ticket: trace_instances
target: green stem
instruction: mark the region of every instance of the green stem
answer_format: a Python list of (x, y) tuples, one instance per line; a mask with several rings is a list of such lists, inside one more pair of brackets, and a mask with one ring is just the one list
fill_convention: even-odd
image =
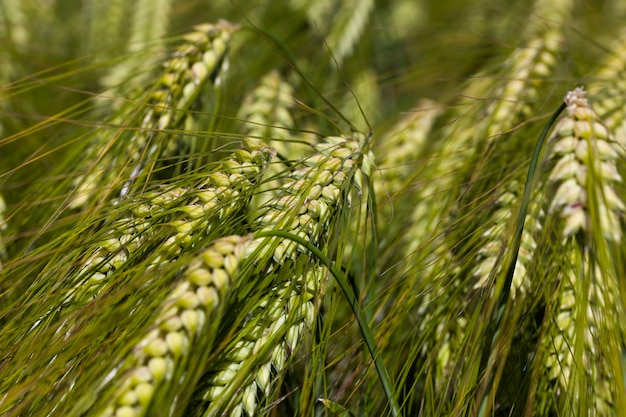
[[(491, 354), (489, 358), (486, 371), (487, 381), (485, 388), (482, 392), (482, 399), (478, 414), (479, 417), (487, 415), (489, 402), (488, 400), (489, 396), (483, 395), (493, 383), (493, 367), (496, 362), (496, 358), (490, 357), (500, 352), (496, 348), (497, 342), (500, 334), (498, 330), (501, 324), (508, 299), (513, 279), (527, 213), (530, 202), (531, 193), (533, 186), (534, 178), (540, 154), (549, 131), (566, 106), (564, 101), (553, 114), (544, 127), (538, 139), (529, 165), (527, 177), (524, 188), (521, 206), (511, 248), (512, 254), (507, 268), (502, 291), (498, 300), (493, 336), (491, 339)], [(497, 358), (500, 360), (505, 360), (505, 358)]]
[(322, 251), (310, 242), (296, 235), (280, 230), (256, 232), (253, 238), (273, 237), (277, 237), (293, 241), (303, 246), (311, 252), (327, 267), (336, 280), (348, 302), (354, 314), (360, 328), (361, 332), (375, 365), (380, 380), (391, 408), (392, 414), (395, 417), (401, 416), (400, 407), (393, 391), (393, 386), (388, 372), (382, 360), (382, 357), (375, 343), (373, 335), (371, 330), (367, 323), (357, 299), (346, 279), (339, 269), (335, 267), (328, 257), (322, 253)]

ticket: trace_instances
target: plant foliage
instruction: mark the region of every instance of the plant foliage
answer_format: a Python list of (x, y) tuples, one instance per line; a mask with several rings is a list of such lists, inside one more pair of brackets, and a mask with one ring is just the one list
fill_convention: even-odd
[(2, 0), (0, 10), (0, 416), (387, 416), (626, 416), (626, 267), (624, 175), (626, 171), (626, 8), (621, 0), (425, 1), (324, 0), (233, 1)]

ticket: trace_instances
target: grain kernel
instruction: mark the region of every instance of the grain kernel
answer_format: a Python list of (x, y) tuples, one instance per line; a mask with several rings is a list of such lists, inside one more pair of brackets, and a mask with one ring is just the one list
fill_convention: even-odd
[(235, 276), (239, 266), (239, 261), (237, 257), (230, 255), (225, 257), (224, 262), (224, 269), (228, 274), (229, 276), (233, 277)]
[(186, 310), (181, 313), (181, 319), (184, 326), (193, 336), (197, 331), (200, 319), (198, 312), (195, 310)]
[(212, 274), (207, 269), (197, 266), (191, 270), (188, 270), (186, 277), (190, 282), (197, 286), (205, 286), (209, 284), (212, 280)]
[(167, 352), (168, 348), (166, 343), (162, 338), (158, 338), (153, 340), (144, 348), (144, 352), (148, 355), (154, 357), (159, 357), (164, 356)]
[(165, 341), (169, 350), (175, 358), (181, 356), (186, 350), (186, 338), (179, 332), (171, 332), (166, 335)]
[(231, 254), (233, 251), (235, 246), (232, 242), (228, 241), (225, 239), (221, 239), (213, 243), (211, 250), (212, 250), (216, 251), (225, 256)]
[(198, 298), (204, 307), (209, 311), (211, 311), (216, 308), (219, 304), (219, 297), (217, 291), (212, 287), (208, 287), (204, 286), (197, 289), (197, 294)]
[(149, 360), (148, 364), (148, 368), (153, 377), (155, 381), (160, 382), (164, 378), (166, 374), (168, 369), (168, 365), (167, 360), (161, 357), (154, 357)]
[(131, 385), (137, 385), (144, 382), (148, 382), (152, 380), (153, 376), (148, 367), (143, 366), (134, 370), (130, 379)]
[(151, 384), (146, 382), (142, 382), (135, 387), (135, 392), (137, 396), (139, 403), (144, 407), (148, 405), (151, 402), (154, 391), (154, 386)]
[(218, 269), (223, 267), (224, 263), (224, 256), (218, 252), (211, 250), (209, 250), (202, 253), (201, 257), (205, 264), (209, 267), (214, 269)]
[(182, 322), (180, 318), (181, 317), (175, 316), (169, 318), (162, 323), (161, 322), (160, 328), (166, 331), (170, 332), (174, 332), (179, 330), (182, 326)]
[(124, 394), (120, 396), (117, 403), (123, 406), (131, 406), (135, 405), (138, 401), (138, 397), (135, 391), (133, 390), (129, 390), (124, 393)]
[(117, 408), (117, 409), (115, 413), (115, 417), (136, 417), (138, 414), (133, 407), (129, 406), (124, 406)]
[(196, 307), (200, 304), (200, 300), (198, 298), (194, 290), (189, 290), (177, 298), (176, 305), (184, 309), (192, 309)]

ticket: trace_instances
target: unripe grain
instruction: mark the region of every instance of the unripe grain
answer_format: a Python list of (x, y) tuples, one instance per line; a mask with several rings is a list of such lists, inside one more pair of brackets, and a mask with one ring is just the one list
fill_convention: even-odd
[[(238, 269), (228, 272), (228, 282), (221, 282), (219, 287), (215, 287), (212, 281), (198, 285), (194, 277), (199, 269), (205, 269), (209, 273), (204, 276), (213, 276), (214, 268), (203, 262), (203, 258), (210, 258), (209, 253), (218, 253), (226, 259), (236, 258), (244, 256), (251, 241), (251, 237), (229, 236), (218, 240), (194, 260), (170, 295), (163, 303), (152, 328), (138, 344), (142, 349), (134, 349), (129, 360), (134, 366), (129, 378), (121, 381), (116, 381), (119, 387), (114, 397), (109, 399), (109, 405), (116, 407), (115, 413), (126, 413), (132, 411), (137, 415), (144, 415), (150, 408), (152, 399), (160, 393), (167, 393), (167, 384), (172, 383), (171, 379), (176, 367), (185, 362), (184, 357), (192, 351), (207, 349), (212, 339), (199, 338), (200, 333), (207, 331), (208, 320), (212, 321), (212, 325), (221, 318), (218, 313), (219, 301), (218, 297), (209, 297), (212, 303), (201, 303), (195, 292), (203, 293), (207, 292), (224, 295), (229, 289), (231, 282), (238, 276)], [(194, 384), (194, 378), (185, 372), (188, 383)], [(100, 415), (109, 415), (108, 411)], [(176, 384), (182, 384), (180, 379)]]

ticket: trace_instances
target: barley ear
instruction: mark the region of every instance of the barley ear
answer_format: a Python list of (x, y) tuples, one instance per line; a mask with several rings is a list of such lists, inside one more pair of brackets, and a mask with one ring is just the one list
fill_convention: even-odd
[[(408, 254), (422, 244), (421, 237), (406, 232), (405, 222), (399, 220), (410, 218), (411, 214), (416, 208), (414, 202), (413, 194), (406, 192), (407, 188), (412, 188), (414, 182), (419, 181), (428, 165), (427, 161), (429, 138), (435, 134), (431, 131), (433, 125), (443, 110), (442, 106), (430, 100), (424, 100), (415, 108), (406, 113), (388, 133), (381, 138), (375, 150), (376, 155), (383, 155), (378, 162), (382, 182), (376, 189), (376, 198), (381, 206), (383, 217), (394, 220), (391, 224), (391, 228), (385, 223), (384, 239), (381, 243), (381, 256), (384, 256), (386, 246), (395, 252), (397, 240), (404, 240), (407, 248), (406, 253), (398, 254), (390, 254), (392, 261)], [(429, 196), (424, 196), (420, 206), (427, 210)], [(422, 217), (418, 214), (416, 218)]]
[(580, 232), (599, 233), (606, 239), (617, 241), (621, 238), (621, 230), (618, 217), (626, 210), (624, 204), (617, 194), (613, 187), (623, 181), (615, 166), (617, 159), (624, 156), (624, 150), (615, 140), (606, 126), (590, 106), (586, 98), (586, 93), (581, 87), (569, 92), (565, 99), (568, 115), (555, 126), (555, 133), (551, 141), (551, 160), (553, 165), (548, 180), (556, 186), (548, 211), (555, 213), (559, 213), (564, 222), (562, 233), (564, 237), (572, 236)]
[(277, 271), (276, 281), (271, 291), (249, 319), (244, 322), (237, 335), (212, 366), (201, 389), (202, 397), (192, 414), (205, 417), (225, 415), (256, 415), (262, 405), (271, 403), (285, 371), (298, 353), (301, 343), (308, 335), (316, 314), (315, 302), (317, 290), (325, 272), (323, 268), (309, 267), (310, 259), (302, 254), (296, 262), (288, 261)]
[[(216, 24), (197, 25), (194, 31), (184, 36), (184, 43), (172, 53), (170, 58), (163, 63), (163, 69), (156, 82), (139, 99), (146, 104), (133, 109), (131, 104), (119, 110), (119, 115), (113, 118), (112, 124), (123, 127), (110, 139), (108, 131), (98, 132), (88, 150), (90, 166), (84, 167), (85, 173), (80, 175), (74, 182), (76, 188), (69, 204), (70, 208), (83, 208), (102, 199), (110, 199), (114, 191), (123, 196), (128, 195), (136, 179), (143, 176), (143, 182), (147, 181), (145, 171), (155, 170), (156, 160), (175, 157), (186, 146), (174, 139), (168, 131), (183, 128), (184, 117), (194, 102), (203, 98), (201, 93), (211, 82), (215, 83), (222, 74), (227, 46), (237, 26), (224, 21)], [(127, 132), (126, 126), (136, 127)], [(120, 155), (130, 155), (125, 158), (120, 159)]]
[[(122, 12), (130, 15), (130, 32), (126, 46), (127, 58), (115, 66), (101, 79), (101, 83), (108, 88), (107, 95), (118, 92), (122, 88), (128, 90), (129, 86), (145, 85), (149, 72), (142, 71), (148, 66), (156, 66), (162, 48), (169, 24), (167, 17), (172, 8), (172, 0), (139, 0), (133, 3), (132, 11), (123, 1), (116, 0), (106, 4), (105, 9), (108, 15), (118, 14)], [(101, 42), (100, 38), (107, 38), (99, 31), (100, 27), (96, 26), (90, 28), (90, 39), (92, 43), (92, 50), (97, 51), (97, 45)], [(94, 15), (104, 6), (99, 2), (93, 1), (91, 6), (95, 8), (93, 19), (102, 26), (106, 20)], [(115, 19), (116, 15), (110, 17), (120, 23), (122, 19)], [(103, 29), (109, 31), (113, 28), (109, 27)]]
[[(207, 239), (224, 234), (227, 227), (242, 214), (255, 192), (256, 186), (269, 165), (273, 152), (267, 148), (255, 149), (241, 149), (234, 152), (226, 159), (212, 166), (211, 170), (195, 187), (164, 185), (128, 202), (116, 200), (110, 206), (113, 216), (126, 208), (129, 213), (104, 225), (104, 236), (95, 242), (95, 247), (80, 249), (88, 255), (78, 270), (63, 279), (73, 285), (63, 298), (62, 309), (67, 311), (78, 308), (96, 297), (109, 283), (113, 274), (132, 267), (138, 253), (143, 253), (144, 267), (148, 270), (159, 270), (193, 248), (205, 245)], [(46, 281), (48, 275), (39, 278)], [(49, 310), (57, 310), (58, 305)], [(59, 243), (65, 242), (60, 238)]]
[(100, 416), (141, 416), (152, 415), (163, 405), (178, 401), (185, 403), (179, 396), (189, 395), (200, 375), (201, 369), (190, 370), (185, 368), (192, 358), (195, 363), (203, 363), (209, 356), (217, 327), (224, 310), (223, 301), (239, 274), (239, 267), (251, 242), (251, 236), (228, 236), (217, 240), (187, 265), (179, 282), (163, 303), (150, 330), (130, 352), (124, 365), (126, 369), (122, 374), (119, 370), (114, 371), (120, 377), (114, 377), (115, 393), (108, 401)]
[(611, 45), (610, 53), (604, 60), (598, 71), (598, 81), (591, 86), (594, 98), (594, 108), (616, 140), (622, 147), (626, 147), (626, 124), (625, 120), (626, 112), (626, 99), (624, 99), (626, 91), (626, 49), (623, 40), (626, 36), (626, 31), (622, 30), (618, 35), (618, 40)]
[[(623, 398), (624, 388), (622, 377), (614, 365), (619, 364), (626, 333), (624, 325), (613, 317), (624, 315), (624, 306), (619, 294), (619, 283), (615, 270), (615, 260), (610, 245), (623, 239), (619, 218), (623, 216), (624, 204), (613, 188), (623, 182), (615, 167), (615, 161), (623, 156), (623, 151), (605, 125), (591, 107), (582, 88), (577, 88), (566, 95), (567, 115), (555, 126), (549, 153), (550, 167), (548, 178), (552, 190), (547, 208), (547, 222), (553, 222), (561, 240), (550, 247), (559, 255), (557, 273), (554, 277), (558, 291), (555, 297), (548, 298), (548, 312), (542, 337), (543, 361), (539, 366), (547, 371), (540, 385), (540, 393), (551, 392), (553, 397), (541, 395), (538, 404), (566, 413), (578, 408), (600, 415), (621, 415), (624, 405), (618, 399)], [(570, 397), (577, 398), (578, 405), (570, 402)]]
[[(262, 237), (253, 242), (249, 261), (255, 262), (260, 271), (250, 280), (266, 283), (267, 289), (257, 289), (263, 298), (253, 319), (244, 322), (240, 331), (245, 340), (234, 339), (230, 346), (208, 370), (205, 384), (195, 395), (199, 403), (194, 414), (206, 416), (221, 415), (227, 410), (233, 415), (254, 414), (259, 402), (270, 401), (274, 396), (276, 386), (271, 380), (282, 375), (288, 360), (308, 331), (314, 317), (313, 295), (324, 296), (318, 291), (321, 271), (315, 267), (309, 268), (310, 260), (305, 248), (286, 238)], [(259, 231), (285, 231), (298, 236), (325, 251), (330, 240), (329, 231), (348, 204), (352, 189), (358, 182), (358, 175), (363, 157), (361, 149), (361, 135), (354, 138), (328, 137), (325, 143), (315, 145), (318, 154), (303, 161), (304, 166), (293, 171), (262, 209), (255, 222)], [(270, 353), (272, 360), (263, 358)]]

